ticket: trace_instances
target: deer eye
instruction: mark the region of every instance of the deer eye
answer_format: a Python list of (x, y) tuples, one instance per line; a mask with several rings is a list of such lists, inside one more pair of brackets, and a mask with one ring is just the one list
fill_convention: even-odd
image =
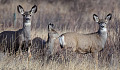
[(31, 14), (30, 15), (31, 17)]

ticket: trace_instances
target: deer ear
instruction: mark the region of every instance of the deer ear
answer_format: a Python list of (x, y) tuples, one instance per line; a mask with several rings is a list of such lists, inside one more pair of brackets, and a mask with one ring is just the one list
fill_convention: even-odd
[(110, 12), (106, 17), (105, 19), (107, 22), (111, 20), (112, 16), (112, 14)]
[(19, 6), (18, 4), (17, 9), (20, 14), (24, 14), (24, 10), (22, 6), (20, 4)]
[(36, 13), (37, 11), (37, 6), (35, 5), (31, 8), (30, 12), (32, 13)]
[(49, 23), (50, 26), (52, 23)]
[(53, 27), (55, 25), (51, 23), (47, 24)]
[(51, 24), (52, 27), (54, 27), (54, 24)]
[(99, 22), (99, 17), (95, 14), (93, 14), (93, 19), (95, 22)]

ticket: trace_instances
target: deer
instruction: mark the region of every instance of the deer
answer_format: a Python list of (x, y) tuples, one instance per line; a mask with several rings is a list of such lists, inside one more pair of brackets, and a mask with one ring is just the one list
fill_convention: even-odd
[[(16, 31), (4, 31), (0, 33), (0, 37), (1, 41), (0, 39), (1, 46), (2, 48), (5, 47), (4, 51), (4, 53), (7, 49), (9, 53), (12, 52), (16, 54), (17, 51), (19, 51), (19, 52), (22, 56), (22, 50), (23, 48), (27, 49), (29, 56), (30, 57), (31, 57), (30, 48), (32, 44), (31, 39), (31, 18), (33, 14), (37, 12), (37, 6), (35, 5), (32, 7), (30, 11), (24, 11), (23, 7), (20, 5), (17, 6), (18, 13), (20, 13), (23, 17), (23, 27), (20, 29)], [(12, 47), (12, 51), (11, 49)]]
[[(59, 52), (59, 49), (60, 47), (58, 43), (59, 43), (59, 38), (58, 39), (59, 35), (57, 31), (55, 30), (55, 27), (54, 24), (51, 23), (48, 24), (48, 30), (47, 31), (48, 31), (48, 35), (47, 35), (48, 37), (46, 41), (39, 37), (36, 37), (33, 39), (32, 44), (33, 44), (32, 49), (33, 50), (32, 52), (34, 51), (35, 54), (39, 55), (39, 56), (44, 57), (44, 56), (50, 57), (56, 54)], [(59, 47), (58, 46), (59, 46)], [(39, 51), (38, 51), (39, 50)], [(37, 53), (38, 53), (38, 54)], [(34, 55), (34, 54), (33, 55)]]
[(96, 66), (95, 65), (95, 70), (98, 70), (98, 52), (103, 50), (104, 49), (107, 38), (107, 25), (110, 20), (111, 20), (112, 16), (112, 14), (110, 13), (104, 18), (106, 19), (99, 19), (99, 17), (95, 14), (93, 14), (93, 19), (97, 24), (98, 22), (99, 28), (97, 32), (96, 32), (85, 34), (81, 34), (76, 32), (72, 32), (62, 33), (64, 34), (60, 35), (59, 40), (61, 48), (64, 48), (65, 50), (67, 49), (71, 49), (69, 50), (74, 52), (83, 54), (92, 53), (95, 58)]
[(46, 42), (46, 44), (47, 52), (46, 50), (47, 55), (52, 55), (58, 52), (59, 48), (57, 44), (59, 43), (58, 36), (59, 38), (59, 35), (57, 31), (55, 31), (54, 26), (54, 24), (50, 23), (48, 25), (48, 38)]
[(99, 28), (97, 32), (95, 32), (86, 34), (82, 34), (75, 32), (69, 32), (62, 34), (59, 38), (59, 40), (61, 48), (63, 48), (68, 49), (68, 48), (75, 52), (82, 53), (93, 53), (101, 51), (104, 47), (105, 45), (105, 43), (107, 39), (107, 23), (111, 20), (112, 16), (113, 15), (109, 13), (105, 18), (106, 19), (99, 19), (99, 17), (95, 14), (93, 14), (93, 19), (97, 24), (98, 22)]

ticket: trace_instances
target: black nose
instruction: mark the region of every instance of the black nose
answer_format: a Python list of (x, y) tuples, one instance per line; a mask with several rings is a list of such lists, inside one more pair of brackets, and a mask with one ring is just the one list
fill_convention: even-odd
[(104, 28), (104, 26), (100, 26), (103, 28)]
[(26, 18), (26, 20), (30, 20), (30, 18)]

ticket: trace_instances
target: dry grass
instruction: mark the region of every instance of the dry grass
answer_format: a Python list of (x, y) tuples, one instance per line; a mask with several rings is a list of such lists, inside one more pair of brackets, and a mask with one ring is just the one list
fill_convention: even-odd
[[(0, 55), (0, 69), (3, 70), (57, 70), (55, 69), (60, 70), (95, 70), (96, 63), (94, 58), (93, 58), (91, 53), (82, 55), (83, 54), (78, 54), (74, 53), (68, 54), (67, 57), (66, 57), (62, 60), (61, 61), (62, 57), (58, 57), (58, 59), (48, 61), (50, 62), (48, 63), (46, 58), (43, 59), (39, 57), (43, 57), (41, 56), (37, 56), (36, 54), (36, 57), (35, 56), (30, 59), (28, 63), (28, 60), (26, 52), (22, 58), (19, 55), (15, 56), (7, 56), (7, 53), (5, 56), (2, 52)], [(105, 47), (106, 47), (105, 50), (101, 51), (99, 54), (98, 66), (98, 70), (120, 70), (120, 60), (119, 51), (116, 51), (119, 49), (112, 48), (112, 54), (108, 47), (112, 46), (113, 47), (116, 47), (118, 45), (118, 43), (116, 43), (116, 46), (114, 46), (111, 45), (113, 44), (108, 42), (110, 41), (108, 40)], [(32, 38), (37, 37), (37, 36), (42, 38), (43, 39), (47, 39), (47, 28), (45, 31), (44, 29), (42, 30), (41, 28), (40, 33), (35, 31), (36, 30), (32, 30)], [(58, 32), (61, 33), (66, 32), (64, 31), (62, 32)], [(112, 35), (111, 33), (110, 37)], [(37, 57), (38, 57), (37, 59), (35, 58)], [(112, 31), (111, 32), (112, 34)], [(38, 53), (39, 55), (39, 52)]]
[[(120, 9), (120, 5), (119, 7), (120, 1), (118, 0), (92, 0), (66, 0), (27, 0), (23, 1), (19, 0), (16, 1), (12, 0), (0, 0), (2, 1), (0, 5), (0, 32), (6, 30), (17, 30), (17, 29), (22, 27), (22, 16), (19, 14), (18, 13), (16, 8), (19, 4), (23, 6), (25, 10), (30, 10), (30, 6), (31, 7), (35, 4), (37, 4), (38, 8), (38, 12), (33, 16), (32, 23), (32, 39), (36, 38), (34, 37), (39, 37), (45, 40), (47, 40), (47, 24), (50, 22), (54, 23), (57, 31), (60, 34), (67, 32), (75, 31), (81, 33), (86, 33), (95, 32), (98, 28), (97, 24), (94, 23), (92, 16), (95, 12), (100, 18), (104, 18), (108, 13), (112, 13), (113, 16), (112, 19), (108, 25), (108, 37), (104, 50), (103, 49), (100, 53), (99, 51), (98, 64), (98, 70), (120, 70), (120, 43), (120, 23), (119, 25), (120, 19), (119, 13)], [(46, 63), (46, 59), (42, 60), (44, 59), (40, 58), (42, 56), (37, 56), (39, 53), (39, 51), (35, 60), (35, 57), (32, 57), (28, 64), (27, 54), (25, 53), (23, 58), (19, 58), (21, 57), (19, 55), (15, 57), (16, 56), (7, 56), (7, 54), (0, 53), (0, 70), (47, 70), (95, 70), (96, 63), (93, 57), (92, 58), (92, 54), (87, 54), (83, 55), (81, 54), (77, 54), (73, 53), (72, 55), (68, 55), (62, 62), (61, 58), (62, 59), (60, 56), (58, 60), (55, 60), (57, 59), (51, 61), (48, 63)], [(17, 22), (16, 26), (12, 26), (14, 25), (13, 22), (14, 22), (13, 13), (16, 13), (16, 19), (17, 17), (16, 24)]]

